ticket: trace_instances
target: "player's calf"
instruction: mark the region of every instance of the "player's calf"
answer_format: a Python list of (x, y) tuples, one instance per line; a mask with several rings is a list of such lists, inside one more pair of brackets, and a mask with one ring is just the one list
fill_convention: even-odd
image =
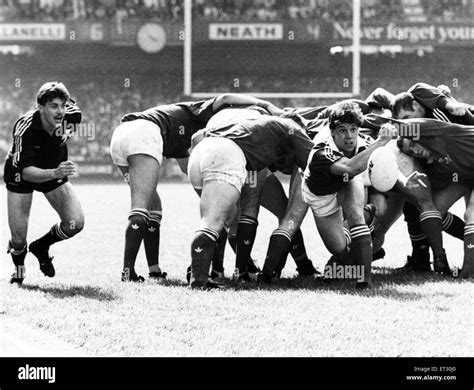
[(26, 256), (27, 252), (27, 244), (25, 243), (22, 245), (13, 245), (11, 241), (9, 241), (7, 251), (11, 255), (15, 268), (14, 273), (12, 274), (10, 279), (10, 283), (15, 283), (21, 285), (25, 277), (25, 271), (24, 260)]

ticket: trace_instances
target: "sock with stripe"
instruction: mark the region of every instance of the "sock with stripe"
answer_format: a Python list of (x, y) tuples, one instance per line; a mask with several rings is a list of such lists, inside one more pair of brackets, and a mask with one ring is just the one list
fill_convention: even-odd
[(160, 233), (160, 229), (162, 217), (162, 212), (160, 211), (153, 210), (148, 213), (147, 225), (143, 239), (146, 256), (150, 274), (152, 272), (160, 273), (161, 271), (159, 264), (159, 255)]
[(49, 232), (34, 242), (38, 243), (36, 244), (41, 247), (48, 248), (55, 243), (65, 240), (66, 240), (72, 237), (65, 233), (64, 229), (61, 227), (61, 223), (58, 223), (52, 227)]
[(254, 218), (242, 215), (238, 219), (238, 224), (236, 240), (236, 266), (241, 274), (247, 272), (247, 265), (253, 246), (256, 235), (258, 225), (258, 221)]
[(406, 202), (404, 206), (403, 212), (405, 216), (405, 220), (407, 223), (408, 230), (412, 246), (412, 253), (411, 257), (413, 262), (421, 266), (430, 267), (430, 261), (429, 244), (426, 236), (423, 232), (420, 222), (419, 217), (419, 213), (416, 207), (410, 203)]
[(464, 256), (462, 272), (462, 276), (468, 277), (467, 276), (474, 277), (474, 224), (469, 224), (465, 226), (464, 235)]
[(195, 232), (195, 235), (191, 245), (191, 256), (192, 260), (191, 265), (191, 274), (190, 283), (191, 287), (204, 287), (208, 280), (211, 263), (219, 236), (219, 233), (215, 230), (211, 228), (203, 228)]
[(286, 258), (290, 250), (292, 238), (290, 233), (282, 229), (276, 229), (272, 234), (270, 238), (270, 242), (268, 248), (262, 273), (266, 281), (270, 281), (273, 275), (273, 271), (279, 268), (278, 267)]
[(461, 240), (464, 240), (464, 236), (465, 224), (463, 220), (457, 216), (452, 214), (448, 212), (442, 222), (442, 227), (445, 232), (452, 236)]
[(223, 262), (224, 260), (225, 248), (228, 236), (227, 229), (222, 229), (219, 235), (219, 239), (217, 240), (216, 245), (215, 251), (212, 260), (212, 271), (223, 273), (224, 271), (224, 267)]
[(443, 255), (444, 253), (442, 235), (442, 221), (441, 214), (437, 211), (426, 211), (420, 214), (420, 224), (425, 235), (433, 252), (433, 257), (438, 257)]
[(365, 224), (353, 226), (350, 230), (351, 236), (351, 252), (353, 255), (357, 265), (365, 267), (364, 268), (363, 272), (364, 276), (364, 280), (362, 282), (370, 284), (371, 282), (371, 277), (372, 249), (372, 239), (369, 227)]
[(138, 209), (138, 208), (131, 211), (128, 218), (129, 222), (126, 230), (125, 237), (124, 262), (124, 272), (128, 269), (129, 275), (132, 278), (136, 277), (135, 268), (135, 261), (142, 241), (146, 233), (148, 218), (148, 210), (144, 209)]
[(17, 266), (22, 266), (24, 265), (24, 261), (27, 253), (27, 244), (26, 244), (21, 248), (17, 249), (13, 247), (13, 246), (10, 240), (8, 243), (7, 252), (11, 255), (13, 263)]

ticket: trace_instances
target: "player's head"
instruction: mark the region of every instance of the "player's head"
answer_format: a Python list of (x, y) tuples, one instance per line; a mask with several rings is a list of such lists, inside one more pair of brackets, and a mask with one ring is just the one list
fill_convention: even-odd
[(42, 121), (45, 126), (54, 128), (60, 126), (64, 117), (66, 108), (66, 103), (70, 97), (69, 93), (63, 83), (59, 82), (47, 82), (40, 87), (37, 96), (37, 104), (41, 115)]
[(416, 101), (411, 93), (407, 92), (403, 92), (395, 96), (391, 102), (391, 110), (394, 118), (405, 119), (417, 118), (421, 118), (425, 117), (425, 108), (421, 104)]
[(447, 85), (441, 84), (436, 87), (444, 94), (444, 95), (448, 97), (452, 97), (452, 93), (450, 88)]
[(397, 145), (402, 152), (410, 156), (417, 158), (429, 159), (433, 155), (430, 150), (425, 147), (417, 142), (414, 141), (407, 138), (399, 138), (397, 141)]
[(342, 151), (348, 153), (352, 153), (357, 146), (357, 140), (360, 126), (363, 124), (364, 118), (360, 108), (355, 102), (345, 101), (336, 104), (332, 106), (329, 116), (329, 127), (331, 131), (331, 134), (337, 147)]

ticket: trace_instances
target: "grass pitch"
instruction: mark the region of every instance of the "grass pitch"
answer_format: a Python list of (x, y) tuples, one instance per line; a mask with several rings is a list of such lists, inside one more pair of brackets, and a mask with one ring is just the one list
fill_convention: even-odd
[[(352, 282), (333, 282), (295, 278), (295, 266), (290, 257), (281, 280), (269, 287), (252, 284), (240, 286), (228, 281), (226, 290), (216, 291), (192, 291), (186, 287), (185, 272), (190, 260), (190, 242), (199, 222), (198, 199), (189, 184), (164, 184), (159, 186), (164, 209), (161, 233), (160, 265), (170, 279), (168, 285), (160, 285), (148, 280), (142, 285), (120, 283), (125, 228), (130, 205), (128, 186), (124, 184), (73, 184), (82, 202), (86, 217), (86, 226), (81, 234), (69, 241), (56, 244), (51, 251), (55, 258), (56, 275), (52, 280), (43, 276), (34, 257), (29, 253), (26, 259), (26, 278), (23, 287), (9, 285), (8, 280), (13, 268), (9, 256), (2, 250), (0, 290), (5, 312), (1, 316), (35, 330), (42, 330), (82, 350), (89, 356), (322, 356), (473, 356), (473, 282), (432, 275), (401, 275), (393, 273), (393, 268), (403, 265), (411, 249), (405, 225), (400, 219), (389, 233), (384, 246), (388, 256), (374, 264), (374, 287), (369, 291), (356, 291)], [(58, 219), (42, 195), (35, 193), (28, 237), (29, 243), (46, 232)], [(308, 252), (316, 267), (322, 268), (329, 257), (317, 233), (312, 217), (308, 214), (302, 227)], [(277, 225), (277, 219), (262, 209), (253, 257), (262, 265), (271, 232)], [(445, 244), (451, 266), (461, 266), (463, 243), (445, 236)], [(6, 189), (1, 188), (2, 245), (6, 246), (9, 235), (6, 216)], [(233, 253), (227, 245), (225, 262), (226, 276), (230, 277), (233, 267)], [(148, 272), (142, 247), (137, 262), (137, 271), (146, 277)], [(461, 202), (452, 209), (461, 217), (464, 209)]]

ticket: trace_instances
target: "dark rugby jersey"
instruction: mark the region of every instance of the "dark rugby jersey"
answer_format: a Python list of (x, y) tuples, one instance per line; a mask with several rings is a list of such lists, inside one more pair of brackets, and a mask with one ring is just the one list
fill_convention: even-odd
[[(474, 126), (467, 126), (430, 119), (411, 119), (402, 121), (410, 124), (419, 126), (419, 140), (414, 137), (404, 137), (410, 138), (429, 149), (434, 154), (435, 162), (432, 164), (440, 164), (447, 170), (453, 174), (457, 174), (460, 180), (466, 181), (470, 185), (474, 184)], [(440, 172), (439, 168), (436, 172)]]
[[(28, 166), (34, 166), (43, 169), (52, 169), (57, 168), (60, 163), (67, 160), (68, 154), (66, 142), (71, 134), (68, 135), (61, 131), (55, 132), (51, 135), (43, 129), (39, 110), (26, 112), (15, 124), (13, 130), (13, 143), (9, 151), (5, 165), (5, 182), (9, 178), (14, 176)], [(74, 101), (71, 100), (66, 103), (66, 112), (63, 120), (63, 124), (80, 124), (82, 117), (81, 111)]]
[[(343, 185), (345, 177), (341, 175), (335, 175), (330, 172), (330, 167), (336, 162), (342, 158), (347, 157), (335, 144), (328, 126), (317, 135), (313, 141), (315, 144), (310, 154), (307, 167), (304, 173), (304, 180), (309, 189), (313, 194), (321, 196), (337, 193)], [(369, 145), (375, 141), (372, 138), (363, 134), (359, 133), (357, 144), (354, 154), (355, 155), (366, 150)]]
[(304, 128), (291, 119), (268, 116), (263, 116), (260, 118), (247, 120), (237, 124), (215, 129), (211, 129), (206, 132), (206, 137), (224, 137), (233, 140), (242, 150), (246, 158), (247, 163), (246, 168), (249, 171), (258, 171), (275, 164), (280, 164), (285, 167), (296, 163), (301, 169), (305, 168), (308, 156), (312, 148), (313, 144), (309, 138), (304, 132)]
[(383, 88), (377, 88), (367, 97), (365, 101), (369, 106), (381, 109), (386, 109), (391, 110), (391, 102), (394, 97), (394, 95), (388, 91)]
[(141, 112), (130, 113), (123, 116), (122, 122), (132, 121), (138, 119), (143, 119), (148, 120), (154, 123), (160, 128), (163, 139), (163, 156), (166, 158), (182, 158), (189, 157), (188, 149), (190, 148), (192, 135), (201, 129), (205, 128), (207, 123), (214, 114), (213, 107), (216, 98), (208, 100), (195, 102), (185, 102), (174, 104), (157, 106)]
[(425, 83), (417, 83), (408, 90), (413, 96), (425, 109), (425, 117), (442, 121), (456, 123), (466, 125), (474, 125), (474, 117), (470, 111), (468, 110), (464, 116), (457, 116), (452, 114), (445, 108), (449, 100), (456, 101), (447, 97), (437, 88)]

